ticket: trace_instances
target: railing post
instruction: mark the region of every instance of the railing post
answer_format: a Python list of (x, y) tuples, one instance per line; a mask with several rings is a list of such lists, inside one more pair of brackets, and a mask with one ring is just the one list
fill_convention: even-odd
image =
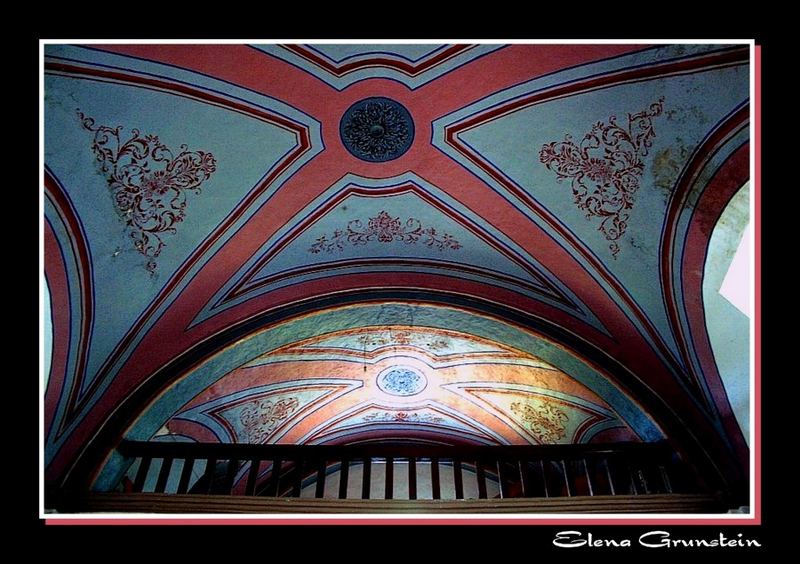
[(225, 479), (224, 490), (228, 492), (231, 496), (233, 494), (233, 490), (236, 474), (238, 470), (239, 462), (236, 458), (232, 458), (228, 460), (227, 472)]
[(497, 486), (500, 491), (500, 499), (507, 497), (506, 495), (507, 491), (503, 483), (503, 463), (499, 460), (495, 460), (494, 464), (497, 469)]
[(615, 487), (612, 474), (610, 470), (608, 458), (606, 455), (603, 459), (610, 488), (611, 495), (616, 495)]
[(292, 490), (292, 497), (300, 497), (301, 493), (302, 485), (302, 476), (304, 461), (302, 458), (298, 457), (295, 463), (295, 473)]
[(529, 487), (527, 479), (527, 461), (517, 460), (517, 467), (520, 481), (521, 497), (528, 497)]
[(673, 493), (671, 484), (668, 472), (664, 465), (659, 465), (660, 474), (661, 476), (665, 491), (670, 494)]
[(172, 465), (173, 459), (172, 457), (165, 457), (162, 461), (162, 463), (157, 482), (154, 492), (159, 493), (164, 493), (166, 488), (167, 483), (170, 473)]
[(463, 486), (463, 481), (461, 461), (457, 459), (453, 459), (453, 465), (454, 479), (455, 495), (456, 499), (464, 499)]
[(393, 499), (393, 457), (386, 457), (385, 464), (385, 496), (384, 494), (385, 499)]
[(416, 461), (415, 457), (411, 456), (408, 460), (408, 472), (409, 494), (409, 500), (417, 500), (417, 486)]
[(594, 496), (593, 487), (591, 477), (589, 472), (586, 458), (584, 457), (582, 460), (583, 462), (585, 474), (586, 479), (589, 493), (590, 496)]
[(440, 485), (439, 458), (431, 458), (431, 470), (432, 492), (432, 498), (436, 500), (441, 498)]
[(547, 481), (547, 475), (543, 460), (539, 459), (539, 464), (541, 472), (544, 493), (546, 498), (550, 497), (548, 484)]
[(255, 495), (256, 488), (258, 475), (260, 470), (261, 461), (258, 459), (251, 459), (250, 464), (250, 468), (248, 474), (248, 478), (245, 491), (245, 495), (251, 496)]
[(569, 478), (565, 462), (565, 460), (561, 459), (560, 464), (561, 468), (567, 495), (569, 497), (573, 496), (572, 495)]
[(212, 457), (213, 458), (208, 458), (205, 473), (203, 479), (207, 480), (206, 493), (211, 494), (213, 489), (216, 467), (217, 459)]
[(326, 461), (322, 458), (318, 463), (315, 496), (316, 498), (320, 498), (324, 497), (325, 484), (326, 480)]
[(480, 460), (476, 460), (476, 477), (478, 484), (479, 499), (487, 499), (487, 494), (486, 481), (485, 471), (483, 465), (483, 461), (479, 459)]
[(363, 462), (362, 489), (362, 499), (370, 499), (371, 473), (371, 457), (365, 457)]
[(195, 460), (193, 457), (185, 459), (180, 478), (178, 488), (176, 494), (183, 494), (187, 493)]
[(271, 468), (269, 481), (265, 492), (265, 496), (280, 497), (280, 481), (282, 466), (282, 459), (273, 459)]
[(340, 470), (339, 497), (339, 499), (346, 499), (348, 495), (349, 475), (349, 460), (346, 458), (341, 461)]
[(142, 458), (133, 486), (133, 492), (137, 493), (142, 492), (151, 463), (153, 457), (147, 456)]
[(637, 486), (634, 470), (631, 465), (630, 461), (627, 456), (625, 460), (630, 480), (630, 484), (633, 495), (639, 495), (639, 492)]

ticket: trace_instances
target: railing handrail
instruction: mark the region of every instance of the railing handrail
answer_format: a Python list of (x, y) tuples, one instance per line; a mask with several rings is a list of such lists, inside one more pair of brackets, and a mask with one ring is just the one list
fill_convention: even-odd
[(639, 458), (666, 460), (673, 454), (666, 441), (650, 443), (615, 443), (593, 444), (470, 446), (381, 444), (333, 445), (203, 443), (143, 441), (123, 439), (118, 447), (119, 454), (128, 457), (215, 458), (219, 460), (233, 458), (241, 460), (254, 459), (268, 460), (273, 459), (293, 460), (296, 456), (305, 459), (356, 459), (368, 457), (377, 458), (391, 457), (400, 459), (405, 457), (471, 460), (508, 458), (518, 460), (556, 459), (567, 460), (616, 454), (635, 456)]

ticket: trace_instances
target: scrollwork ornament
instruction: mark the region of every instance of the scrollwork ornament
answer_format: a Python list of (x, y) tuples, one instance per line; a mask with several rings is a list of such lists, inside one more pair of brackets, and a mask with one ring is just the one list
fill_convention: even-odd
[(552, 444), (566, 437), (566, 431), (565, 426), (569, 419), (568, 415), (561, 409), (551, 403), (544, 403), (537, 407), (523, 402), (512, 402), (511, 411), (520, 417), (525, 427), (543, 444)]
[(576, 143), (570, 135), (566, 135), (564, 141), (544, 144), (539, 152), (539, 159), (547, 168), (555, 173), (559, 182), (565, 179), (570, 180), (575, 203), (586, 215), (587, 219), (594, 217), (601, 218), (599, 230), (610, 243), (609, 247), (614, 259), (620, 251), (618, 241), (624, 234), (628, 226), (629, 212), (633, 207), (644, 169), (643, 157), (647, 155), (655, 137), (652, 119), (662, 114), (664, 100), (661, 98), (647, 109), (627, 116), (627, 123), (623, 126), (619, 125), (615, 116), (611, 116), (607, 123), (597, 122), (580, 142)]
[(414, 218), (410, 218), (403, 222), (397, 217), (393, 217), (385, 211), (381, 211), (376, 217), (369, 218), (365, 227), (362, 221), (357, 219), (350, 221), (345, 229), (336, 229), (330, 237), (325, 235), (317, 239), (308, 251), (312, 253), (343, 251), (346, 244), (354, 246), (361, 246), (373, 241), (384, 243), (398, 241), (408, 244), (421, 244), (441, 251), (447, 249), (456, 250), (461, 248), (461, 244), (449, 234), (440, 232), (432, 227), (423, 227), (420, 221)]
[(158, 136), (150, 134), (144, 135), (137, 129), (132, 129), (127, 137), (122, 137), (123, 126), (112, 127), (96, 124), (94, 119), (77, 110), (82, 127), (95, 134), (91, 147), (107, 180), (117, 211), (127, 225), (134, 248), (147, 258), (146, 268), (152, 275), (158, 266), (156, 260), (165, 244), (164, 235), (177, 233), (177, 225), (185, 220), (188, 191), (199, 195), (202, 183), (209, 179), (216, 169), (216, 160), (212, 154), (204, 151), (189, 151), (187, 145), (181, 145), (177, 154), (160, 141)]

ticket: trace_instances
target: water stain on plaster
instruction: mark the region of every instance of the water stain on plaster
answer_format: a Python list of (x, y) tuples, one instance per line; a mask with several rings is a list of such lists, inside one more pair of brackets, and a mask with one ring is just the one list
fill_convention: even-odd
[(652, 167), (653, 185), (661, 194), (665, 205), (669, 200), (673, 191), (674, 185), (678, 178), (692, 152), (690, 148), (683, 143), (682, 139), (678, 138), (674, 144), (663, 149), (655, 153)]

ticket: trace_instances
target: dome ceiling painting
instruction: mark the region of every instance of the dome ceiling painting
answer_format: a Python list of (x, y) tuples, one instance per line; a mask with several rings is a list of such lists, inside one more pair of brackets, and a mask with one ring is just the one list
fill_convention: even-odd
[[(293, 443), (315, 443), (362, 432), (383, 440), (393, 433), (413, 438), (431, 426), (430, 436), (452, 434), (452, 442), (471, 441), (487, 444), (564, 443), (587, 442), (600, 431), (614, 429), (614, 436), (634, 436), (601, 398), (560, 371), (534, 357), (477, 338), (447, 331), (394, 326), (383, 329), (339, 332), (272, 351), (227, 374), (189, 402), (166, 424), (171, 433), (188, 435), (198, 441), (260, 443), (285, 439)], [(496, 413), (480, 406), (490, 404)]]
[(45, 475), (51, 485), (89, 474), (101, 487), (125, 470), (112, 451), (120, 438), (209, 442), (343, 444), (381, 440), (487, 445), (671, 440), (678, 450), (726, 481), (740, 480), (747, 467), (746, 368), (750, 363), (741, 336), (720, 330), (726, 315), (745, 328), (747, 315), (727, 305), (707, 281), (720, 281), (749, 218), (740, 212), (722, 233), (712, 272), (705, 260), (717, 222), (736, 193), (738, 210), (746, 209), (749, 168), (749, 47), (745, 45), (500, 45), (50, 44), (44, 57), (45, 273), (53, 329), (45, 403)]

